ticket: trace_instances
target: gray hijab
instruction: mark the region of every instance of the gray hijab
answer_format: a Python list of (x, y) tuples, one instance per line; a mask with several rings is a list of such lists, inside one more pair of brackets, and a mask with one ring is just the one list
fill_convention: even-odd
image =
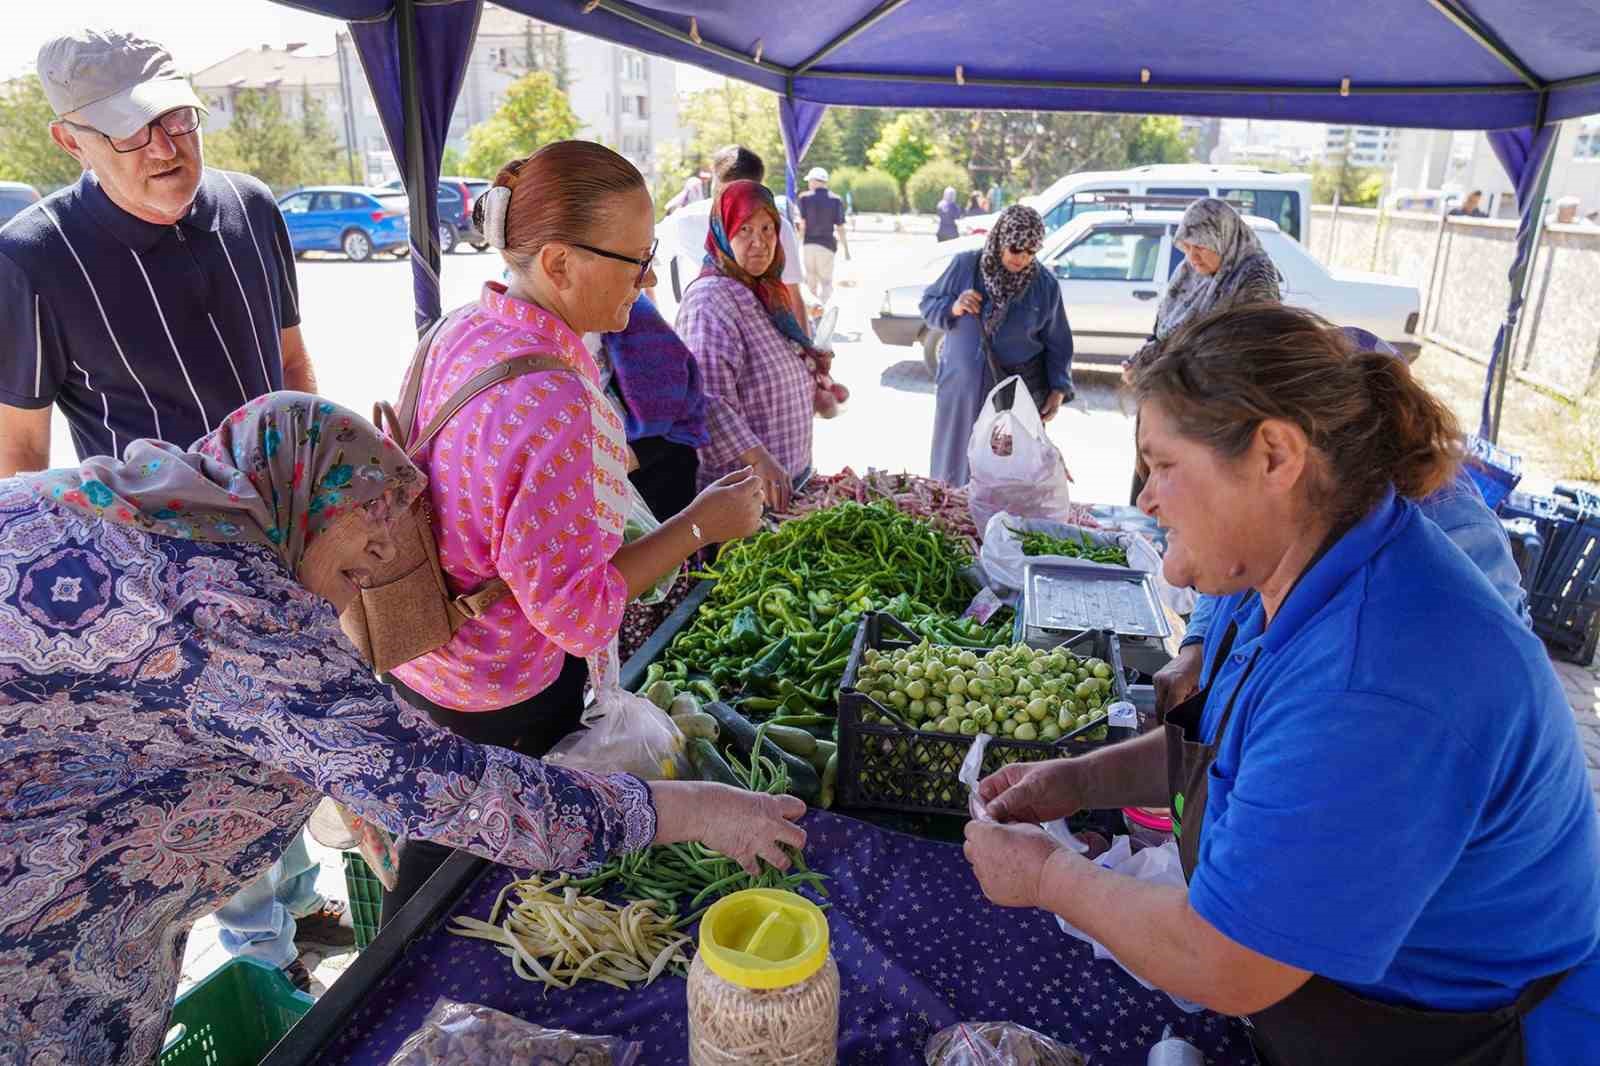
[(1217, 253), (1222, 258), (1217, 272), (1211, 275), (1201, 274), (1185, 261), (1171, 279), (1157, 312), (1155, 335), (1160, 340), (1189, 320), (1226, 306), (1242, 295), (1247, 299), (1277, 298), (1276, 271), (1260, 242), (1244, 219), (1228, 204), (1217, 198), (1204, 198), (1189, 205), (1175, 236), (1175, 242), (1198, 245)]

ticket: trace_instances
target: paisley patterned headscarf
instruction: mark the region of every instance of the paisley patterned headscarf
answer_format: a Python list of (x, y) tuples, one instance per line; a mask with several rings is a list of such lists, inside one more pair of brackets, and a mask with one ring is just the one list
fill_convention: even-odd
[(1186, 259), (1171, 279), (1157, 311), (1155, 335), (1160, 340), (1191, 319), (1227, 307), (1237, 294), (1245, 292), (1250, 302), (1264, 297), (1277, 298), (1278, 292), (1276, 267), (1249, 225), (1232, 206), (1217, 198), (1203, 198), (1190, 204), (1174, 237), (1174, 243), (1194, 244), (1209, 249), (1222, 257), (1217, 272), (1207, 276), (1195, 270)]
[(1030, 206), (1015, 204), (1003, 211), (988, 236), (980, 257), (980, 271), (987, 297), (983, 306), (982, 319), (984, 339), (991, 339), (1003, 323), (1011, 302), (1028, 289), (1040, 269), (1036, 258), (1022, 271), (1014, 273), (1006, 269), (1001, 254), (1012, 249), (1038, 253), (1045, 236), (1044, 224), (1038, 212)]
[[(755, 181), (741, 180), (729, 183), (721, 188), (711, 213), (702, 277), (720, 275), (733, 278), (751, 289), (780, 333), (800, 345), (807, 356), (816, 357), (823, 354), (816, 349), (796, 318), (781, 278), (785, 261), (780, 235), (781, 221), (773, 195), (766, 187)], [(769, 213), (774, 226), (774, 255), (767, 269), (759, 276), (752, 275), (739, 266), (729, 240), (751, 217), (761, 211)]]
[(272, 547), (292, 570), (297, 570), (308, 546), (340, 516), (388, 495), (391, 506), (406, 507), (425, 488), (425, 477), (390, 440), (353, 412), (313, 395), (284, 391), (260, 396), (230, 414), (217, 429), (186, 450), (152, 439), (135, 440), (126, 447), (125, 458), (91, 457), (77, 467), (21, 476), (33, 492), (65, 509), (163, 536), (205, 541), (260, 543)]

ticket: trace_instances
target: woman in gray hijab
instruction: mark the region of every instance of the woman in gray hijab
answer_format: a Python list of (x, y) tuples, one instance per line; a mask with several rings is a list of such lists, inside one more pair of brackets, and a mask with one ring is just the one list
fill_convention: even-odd
[[(1174, 237), (1174, 245), (1186, 254), (1184, 263), (1173, 274), (1157, 311), (1154, 333), (1124, 367), (1124, 377), (1153, 353), (1158, 343), (1190, 320), (1223, 309), (1255, 303), (1281, 301), (1277, 269), (1245, 219), (1231, 206), (1218, 198), (1203, 198), (1189, 205)], [(1135, 505), (1145, 482), (1136, 467), (1129, 501)]]
[(931, 463), (932, 477), (960, 486), (968, 482), (968, 442), (985, 398), (998, 379), (1018, 374), (1046, 422), (1074, 395), (1071, 373), (1073, 342), (1059, 285), (1034, 259), (1045, 237), (1042, 219), (1033, 208), (1018, 204), (1004, 210), (981, 249), (956, 254), (942, 276), (925, 291), (920, 308), (929, 327), (945, 332), (937, 378), (937, 392)]

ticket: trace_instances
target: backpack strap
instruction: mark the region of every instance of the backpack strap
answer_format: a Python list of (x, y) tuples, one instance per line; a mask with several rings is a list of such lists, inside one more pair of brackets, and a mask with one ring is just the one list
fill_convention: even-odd
[(519, 357), (495, 363), (481, 370), (466, 382), (450, 396), (414, 441), (408, 442), (406, 448), (408, 455), (413, 458), (439, 433), (456, 413), (483, 391), (496, 384), (533, 372), (561, 372), (577, 374), (570, 366), (554, 357), (533, 355)]

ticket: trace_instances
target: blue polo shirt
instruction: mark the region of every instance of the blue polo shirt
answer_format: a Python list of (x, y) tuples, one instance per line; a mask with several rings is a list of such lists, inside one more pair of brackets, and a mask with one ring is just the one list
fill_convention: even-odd
[(1212, 769), (1198, 863), (1188, 894), (1195, 910), (1226, 936), (1264, 955), (1316, 973), (1381, 1001), (1450, 1010), (1488, 1009), (1509, 1003), (1533, 979), (1576, 965), (1581, 967), (1526, 1022), (1530, 1066), (1575, 1062), (1600, 1048), (1600, 837), (1574, 716), (1543, 647), (1463, 553), (1411, 503), (1390, 494), (1307, 571), (1268, 626), (1258, 596), (1240, 593), (1224, 598), (1206, 641), (1206, 675), (1230, 620), (1239, 624), (1234, 648), (1216, 671), (1201, 728), (1210, 740), (1234, 692), (1238, 700)]
[(36, 409), (57, 403), (67, 418), (79, 456), (120, 454), (128, 441), (149, 436), (187, 447), (248, 399), (283, 387), (279, 330), (299, 324), (295, 270), (285, 225), (267, 186), (245, 175), (206, 168), (191, 213), (175, 227), (142, 221), (113, 204), (92, 173), (25, 210), (0, 229), (0, 404)]

